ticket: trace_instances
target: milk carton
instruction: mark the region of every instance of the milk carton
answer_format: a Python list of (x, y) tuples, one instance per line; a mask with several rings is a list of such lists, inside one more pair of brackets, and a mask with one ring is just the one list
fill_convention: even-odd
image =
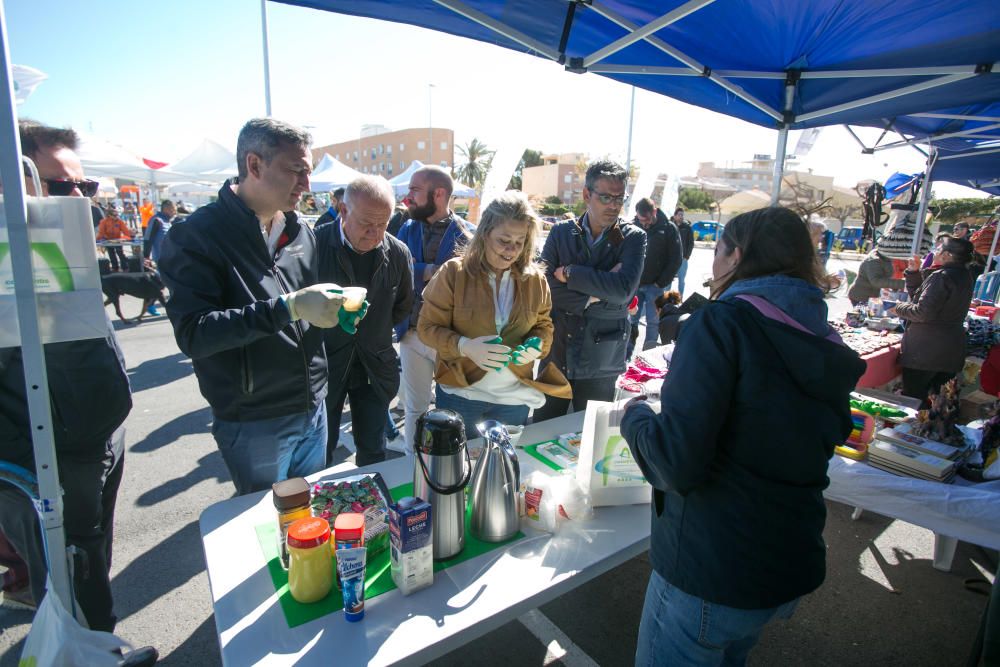
[(406, 497), (389, 506), (389, 519), (391, 566), (391, 577), (401, 592), (406, 595), (431, 585), (433, 580), (432, 509), (430, 503), (418, 498)]

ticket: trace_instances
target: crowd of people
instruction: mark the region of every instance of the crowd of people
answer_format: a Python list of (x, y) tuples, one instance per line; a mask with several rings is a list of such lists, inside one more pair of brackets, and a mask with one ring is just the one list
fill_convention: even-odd
[[(156, 266), (170, 294), (166, 309), (179, 349), (192, 360), (201, 393), (213, 411), (212, 433), (238, 494), (267, 490), (277, 481), (326, 469), (337, 443), (344, 402), (350, 401), (357, 465), (376, 464), (386, 458), (388, 405), (399, 394), (404, 409), (403, 450), (413, 451), (418, 417), (434, 403), (462, 415), (470, 438), (483, 418), (521, 425), (583, 410), (590, 400), (610, 401), (636, 340), (632, 332), (644, 314), (643, 350), (658, 344), (660, 315), (678, 311), (694, 236), (679, 207), (669, 219), (649, 198), (636, 203), (636, 220), (623, 221), (627, 170), (611, 160), (588, 165), (583, 196), (587, 212), (554, 225), (537, 253), (536, 239), (542, 227), (528, 200), (519, 192), (501, 194), (483, 212), (477, 227), (450, 209), (454, 181), (445, 169), (430, 165), (416, 171), (399, 208), (386, 180), (362, 175), (333, 196), (314, 229), (303, 222), (296, 210), (308, 190), (312, 166), (309, 133), (276, 119), (250, 119), (237, 139), (238, 175), (180, 225), (173, 201), (161, 201), (158, 213), (147, 209), (144, 253)], [(799, 599), (823, 583), (826, 462), (852, 429), (848, 397), (864, 366), (827, 325), (824, 298), (830, 284), (803, 219), (788, 209), (766, 208), (736, 217), (724, 228), (714, 256), (711, 303), (684, 323), (657, 415), (640, 397), (627, 406), (622, 432), (653, 488), (651, 561), (653, 566), (640, 628), (637, 664), (740, 662), (770, 619), (788, 616)], [(88, 553), (89, 567), (76, 569), (76, 593), (91, 628), (114, 630), (109, 574), (113, 516), (125, 451), (118, 433), (132, 406), (126, 370), (110, 321), (106, 338), (45, 345), (60, 473), (65, 492), (67, 541)], [(45, 562), (32, 503), (0, 483), (0, 559), (6, 596), (33, 607), (44, 594)], [(914, 296), (898, 315), (915, 323), (909, 345), (917, 347), (946, 327), (929, 315), (945, 290), (968, 290), (960, 268), (969, 242), (946, 240), (939, 253), (943, 268), (919, 280), (914, 267), (905, 280)], [(35, 469), (19, 347), (0, 350), (0, 457), (28, 469)], [(84, 181), (73, 132), (21, 122), (22, 146), (42, 172), (42, 183), (78, 184)], [(104, 239), (128, 229), (113, 208), (98, 226)], [(345, 288), (365, 287), (366, 298), (351, 308)], [(931, 385), (939, 369), (922, 369), (919, 381)]]

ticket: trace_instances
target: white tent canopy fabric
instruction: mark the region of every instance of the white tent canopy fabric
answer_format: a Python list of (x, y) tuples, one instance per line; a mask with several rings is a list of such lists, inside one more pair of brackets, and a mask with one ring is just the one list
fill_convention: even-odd
[[(404, 196), (408, 193), (410, 180), (414, 172), (426, 165), (419, 160), (413, 160), (405, 170), (396, 176), (389, 180), (396, 196), (400, 197)], [(454, 184), (453, 196), (463, 198), (468, 198), (478, 196), (475, 189), (456, 180)]]
[(316, 166), (310, 177), (310, 187), (312, 191), (317, 192), (327, 191), (346, 186), (355, 179), (364, 174), (345, 165), (328, 154), (325, 154)]
[(235, 154), (221, 145), (209, 139), (205, 139), (188, 155), (167, 167), (172, 172), (185, 176), (188, 181), (193, 181), (211, 183), (220, 183), (229, 178), (237, 175), (237, 163)]
[(164, 184), (192, 179), (165, 169), (152, 169), (136, 154), (123, 147), (91, 134), (79, 132), (80, 142), (77, 151), (86, 174), (91, 177), (102, 176), (133, 180), (142, 182)]

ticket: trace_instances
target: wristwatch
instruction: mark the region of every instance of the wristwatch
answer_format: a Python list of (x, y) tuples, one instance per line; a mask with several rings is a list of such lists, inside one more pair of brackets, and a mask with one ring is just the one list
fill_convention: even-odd
[(567, 283), (568, 282), (570, 277), (570, 273), (572, 266), (573, 265), (568, 265), (563, 268), (564, 276), (564, 277)]

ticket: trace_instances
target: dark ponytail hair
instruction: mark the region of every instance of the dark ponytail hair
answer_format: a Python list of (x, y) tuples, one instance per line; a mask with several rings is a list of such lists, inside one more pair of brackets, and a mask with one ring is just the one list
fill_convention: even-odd
[(796, 213), (785, 207), (767, 207), (738, 215), (726, 224), (720, 240), (724, 245), (717, 251), (730, 254), (737, 248), (741, 248), (742, 256), (740, 261), (731, 272), (713, 284), (713, 296), (717, 298), (736, 281), (774, 275), (782, 275), (800, 279), (827, 292), (834, 287), (817, 258), (808, 227)]

